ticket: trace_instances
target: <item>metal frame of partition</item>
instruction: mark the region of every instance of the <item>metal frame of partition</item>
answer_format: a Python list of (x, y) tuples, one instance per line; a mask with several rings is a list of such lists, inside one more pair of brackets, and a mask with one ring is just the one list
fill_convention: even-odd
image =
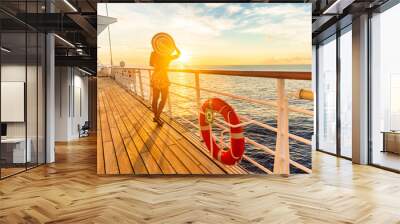
[[(25, 150), (25, 162), (24, 169), (10, 174), (4, 177), (3, 169), (0, 165), (0, 180), (10, 177), (45, 164), (47, 159), (47, 142), (46, 138), (47, 134), (47, 112), (46, 114), (47, 103), (46, 99), (47, 93), (47, 83), (46, 79), (47, 75), (47, 60), (46, 56), (47, 52), (47, 40), (46, 35), (48, 34), (40, 31), (17, 19), (20, 23), (24, 24), (24, 31), (20, 33), (25, 35), (24, 40), (25, 47), (24, 51), (25, 55), (25, 65), (24, 110)], [(33, 142), (35, 137), (36, 141), (36, 161), (28, 164), (28, 155), (27, 151), (28, 145), (28, 112), (27, 108), (28, 94), (27, 88), (28, 78), (28, 60), (29, 62), (28, 53), (28, 34), (32, 34), (36, 39), (33, 44), (36, 44), (35, 50), (36, 58), (34, 61), (36, 69), (31, 74), (35, 73), (36, 88), (35, 92), (36, 98), (36, 122), (32, 122), (36, 131), (36, 135), (31, 137)], [(39, 65), (42, 65), (41, 75), (42, 89), (41, 96), (39, 96)], [(42, 105), (43, 115), (39, 113), (39, 97), (41, 97)], [(3, 60), (1, 53), (0, 56), (0, 82), (2, 78), (1, 68)], [(36, 6), (36, 11), (39, 11), (39, 1), (23, 1), (23, 3), (33, 2), (38, 4)], [(39, 121), (42, 121), (42, 132), (39, 133)], [(2, 45), (2, 36), (4, 32), (0, 31), (0, 45)], [(39, 134), (42, 138), (41, 147), (39, 150), (40, 143), (39, 142)], [(1, 159), (2, 147), (0, 143), (0, 157)], [(41, 40), (42, 48), (39, 53), (40, 42)], [(27, 6), (25, 3), (25, 11), (27, 11)], [(41, 57), (42, 63), (40, 63), (39, 57)], [(39, 153), (42, 153), (40, 157), (42, 161), (39, 158)], [(0, 110), (2, 109), (0, 104)], [(1, 114), (0, 119), (1, 121)]]
[[(194, 85), (189, 85), (175, 82), (171, 82), (172, 85), (182, 88), (194, 90), (196, 109), (192, 110), (178, 105), (177, 103), (173, 105), (169, 99), (167, 105), (168, 110), (166, 114), (173, 119), (173, 107), (176, 107), (187, 112), (197, 118), (198, 113), (204, 113), (200, 110), (201, 102), (201, 92), (211, 93), (257, 105), (272, 107), (277, 110), (277, 127), (262, 123), (246, 116), (239, 116), (242, 121), (239, 125), (232, 125), (219, 118), (214, 118), (214, 126), (222, 130), (220, 138), (216, 138), (219, 144), (223, 146), (230, 147), (223, 140), (223, 134), (228, 133), (230, 128), (241, 127), (252, 124), (273, 132), (277, 132), (275, 150), (263, 145), (248, 137), (245, 137), (245, 142), (260, 151), (279, 159), (274, 159), (273, 171), (269, 169), (248, 156), (244, 155), (243, 159), (255, 166), (265, 173), (286, 174), (290, 174), (290, 165), (299, 169), (306, 173), (312, 173), (311, 169), (291, 159), (289, 155), (289, 139), (295, 140), (311, 147), (311, 141), (302, 137), (289, 133), (288, 126), (289, 123), (288, 112), (299, 113), (308, 116), (314, 116), (313, 111), (288, 105), (288, 95), (285, 88), (285, 79), (300, 80), (311, 80), (311, 72), (281, 72), (259, 71), (213, 70), (172, 69), (169, 72), (177, 72), (194, 75)], [(267, 78), (272, 78), (277, 80), (277, 100), (261, 100), (219, 91), (200, 86), (200, 75), (214, 75), (237, 76)], [(123, 87), (135, 95), (144, 102), (151, 102), (152, 95), (150, 86), (146, 87), (147, 97), (144, 92), (143, 78), (150, 84), (152, 72), (152, 68), (111, 68), (111, 76)], [(198, 125), (191, 121), (182, 117), (178, 117), (183, 121), (197, 130), (195, 134), (200, 138), (200, 130)], [(170, 95), (172, 94), (184, 100), (193, 101), (193, 99), (170, 90)], [(144, 78), (141, 72), (142, 70), (146, 75)], [(213, 132), (212, 124), (209, 131)]]
[[(1, 84), (2, 76), (1, 62), (2, 60), (2, 53), (0, 49), (0, 84)], [(1, 123), (1, 85), (0, 86), (0, 125)], [(2, 46), (2, 33), (1, 31), (0, 33), (0, 46)], [(0, 161), (2, 157), (2, 148), (0, 143)], [(0, 165), (0, 181), (2, 178), (2, 170)], [(2, 28), (2, 23), (0, 23), (0, 32), (1, 30)], [(1, 165), (1, 160), (0, 163)]]

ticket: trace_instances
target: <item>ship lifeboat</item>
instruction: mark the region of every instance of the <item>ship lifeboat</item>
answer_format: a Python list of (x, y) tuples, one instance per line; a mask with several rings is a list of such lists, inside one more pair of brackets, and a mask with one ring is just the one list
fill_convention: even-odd
[[(239, 117), (231, 106), (221, 99), (217, 98), (208, 99), (202, 106), (201, 111), (199, 117), (201, 133), (203, 139), (205, 144), (212, 155), (214, 159), (216, 159), (224, 164), (229, 165), (233, 165), (240, 161), (244, 153), (245, 140), (242, 127), (237, 125), (241, 123)], [(235, 127), (230, 127), (230, 137), (231, 147), (225, 150), (221, 145), (221, 147), (216, 143), (215, 138), (211, 133), (211, 126), (213, 122), (215, 112), (221, 114), (226, 122), (230, 124)]]

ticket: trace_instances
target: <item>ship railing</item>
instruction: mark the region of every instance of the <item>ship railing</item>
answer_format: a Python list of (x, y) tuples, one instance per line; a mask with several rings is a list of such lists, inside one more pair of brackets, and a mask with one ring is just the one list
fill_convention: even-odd
[[(178, 73), (182, 73), (194, 75), (194, 83), (191, 85), (175, 82), (170, 83), (179, 88), (191, 89), (194, 91), (195, 99), (171, 90), (166, 104), (167, 109), (166, 114), (172, 118), (176, 118), (197, 130), (193, 133), (198, 136), (201, 141), (198, 117), (201, 112), (200, 108), (202, 104), (201, 99), (202, 93), (208, 93), (226, 97), (260, 106), (274, 108), (276, 111), (277, 128), (243, 115), (239, 115), (241, 122), (239, 125), (231, 125), (220, 118), (216, 118), (212, 125), (218, 127), (221, 131), (218, 144), (228, 147), (230, 145), (224, 142), (224, 135), (228, 133), (231, 127), (255, 125), (276, 133), (276, 141), (274, 150), (264, 144), (261, 144), (245, 135), (245, 143), (253, 146), (254, 149), (259, 150), (274, 157), (273, 171), (245, 154), (242, 158), (264, 172), (270, 174), (290, 174), (290, 165), (299, 169), (306, 173), (312, 173), (311, 169), (302, 164), (291, 159), (290, 157), (289, 138), (310, 146), (310, 151), (312, 143), (309, 139), (299, 136), (289, 132), (289, 113), (296, 113), (313, 117), (313, 111), (288, 104), (288, 94), (285, 87), (285, 80), (311, 80), (311, 72), (271, 71), (248, 71), (226, 70), (205, 70), (183, 69), (169, 69), (170, 74)], [(209, 89), (201, 86), (200, 75), (218, 75), (269, 78), (276, 79), (277, 100), (273, 100), (267, 99), (261, 100), (219, 91), (215, 89)], [(146, 103), (151, 105), (152, 93), (150, 82), (153, 68), (131, 68), (113, 67), (109, 75), (115, 79), (121, 86), (130, 91)], [(171, 102), (171, 95), (178, 97), (189, 102), (195, 101), (197, 110), (184, 107), (176, 103)], [(197, 122), (192, 121), (174, 113), (174, 108), (184, 111), (197, 118)], [(212, 133), (214, 128), (211, 128)]]

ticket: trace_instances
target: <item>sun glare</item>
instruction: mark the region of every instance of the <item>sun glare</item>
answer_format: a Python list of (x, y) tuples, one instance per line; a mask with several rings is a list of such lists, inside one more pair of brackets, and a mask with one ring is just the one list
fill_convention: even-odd
[(178, 57), (177, 61), (183, 64), (186, 64), (190, 61), (191, 57), (190, 53), (186, 52), (188, 51), (182, 50), (181, 49), (181, 54), (179, 58)]

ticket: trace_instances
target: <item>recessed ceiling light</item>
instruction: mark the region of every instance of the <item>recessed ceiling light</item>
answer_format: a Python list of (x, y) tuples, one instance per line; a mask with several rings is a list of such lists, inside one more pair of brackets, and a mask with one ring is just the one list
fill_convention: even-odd
[(73, 11), (78, 12), (78, 11), (68, 0), (64, 0), (65, 4), (67, 4)]
[(6, 48), (2, 47), (0, 48), (2, 52), (3, 51), (7, 53), (10, 53), (12, 51)]
[(322, 14), (342, 14), (344, 9), (353, 3), (356, 0), (337, 0), (327, 8)]
[(93, 75), (87, 71), (84, 70), (80, 68), (77, 69), (84, 73), (89, 75)]
[(58, 38), (58, 39), (62, 41), (73, 48), (75, 48), (75, 45), (74, 45), (70, 42), (60, 36), (56, 34), (53, 35)]

